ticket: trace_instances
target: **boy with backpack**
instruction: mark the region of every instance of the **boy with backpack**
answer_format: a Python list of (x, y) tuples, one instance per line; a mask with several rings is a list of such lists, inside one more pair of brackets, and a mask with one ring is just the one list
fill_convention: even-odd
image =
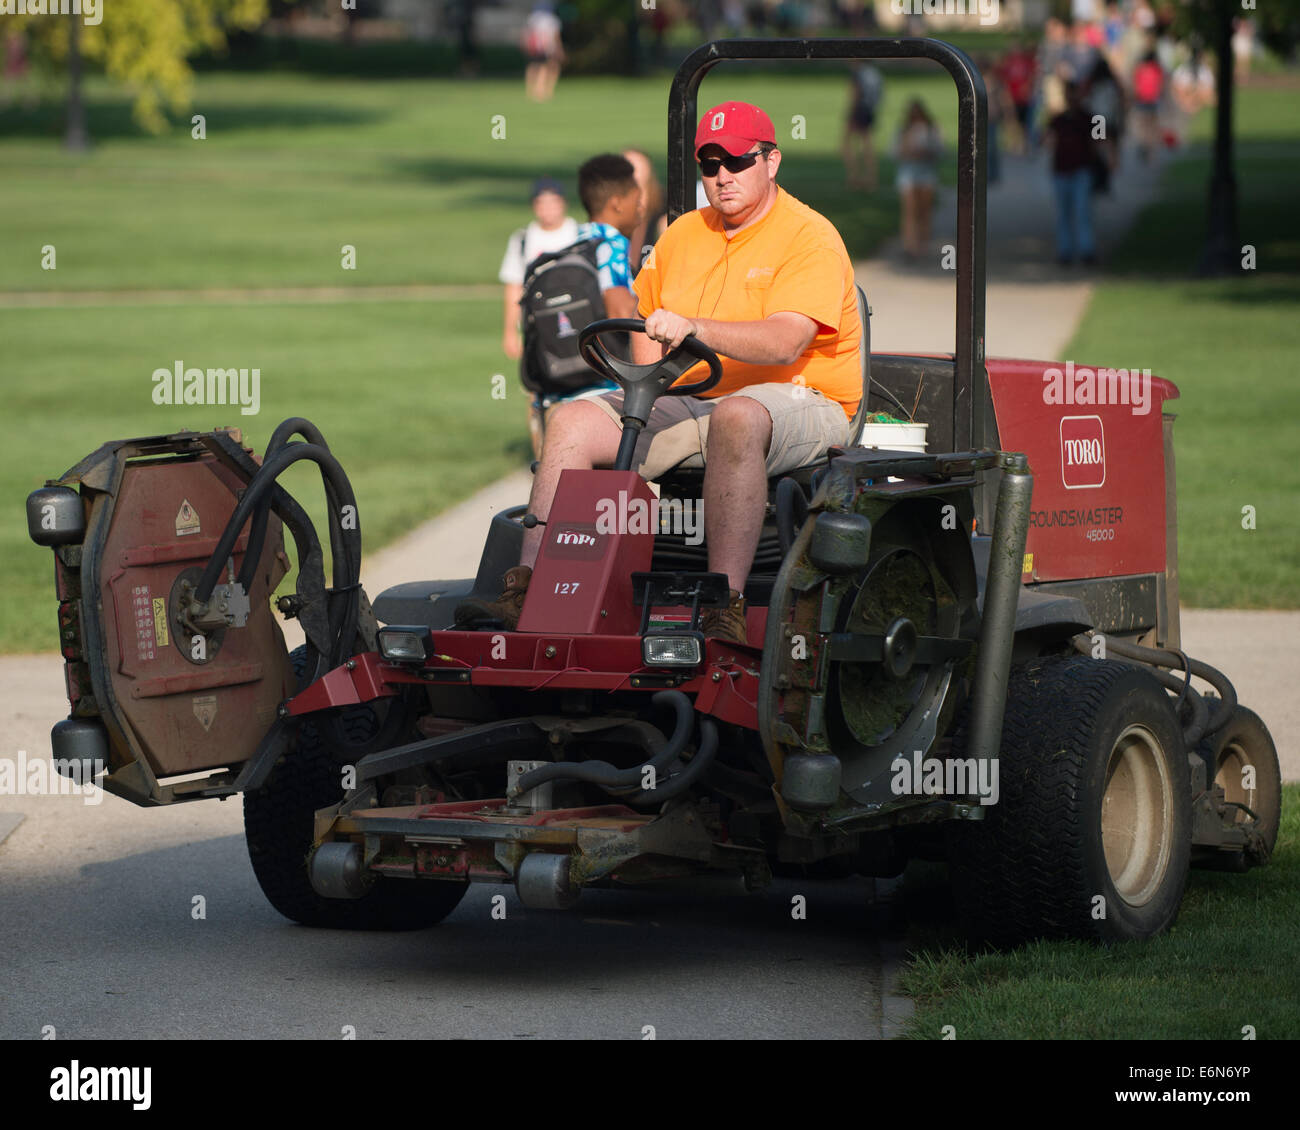
[(596, 263), (607, 317), (636, 317), (637, 300), (632, 290), (632, 275), (629, 256), (629, 239), (643, 219), (644, 200), (631, 162), (621, 155), (605, 154), (592, 158), (579, 169), (578, 180), (579, 196), (588, 215), (588, 222), (579, 227), (578, 240), (596, 239)]
[(579, 227), (574, 245), (532, 261), (524, 282), (521, 302), (524, 343), (520, 377), (525, 388), (534, 394), (530, 410), (530, 429), (535, 453), (540, 454), (545, 412), (558, 401), (605, 392), (616, 386), (594, 375), (577, 353), (578, 334), (594, 320), (636, 317), (637, 300), (632, 290), (628, 238), (642, 221), (644, 200), (631, 163), (620, 155), (604, 154), (588, 160), (579, 170), (579, 193), (589, 220)]

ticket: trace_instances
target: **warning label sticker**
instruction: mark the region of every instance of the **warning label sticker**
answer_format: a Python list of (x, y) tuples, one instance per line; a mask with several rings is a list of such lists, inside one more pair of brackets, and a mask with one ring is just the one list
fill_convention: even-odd
[(152, 598), (153, 628), (156, 645), (160, 649), (168, 646), (168, 637), (165, 602), (164, 598)]
[(210, 730), (217, 712), (217, 700), (215, 694), (206, 696), (198, 696), (193, 699), (193, 712), (205, 731)]
[(142, 661), (155, 659), (155, 625), (153, 603), (148, 585), (135, 585), (130, 589), (136, 634), (136, 650), (137, 658)]
[(177, 536), (183, 536), (200, 533), (201, 527), (200, 518), (187, 498), (182, 503), (175, 519), (175, 531)]

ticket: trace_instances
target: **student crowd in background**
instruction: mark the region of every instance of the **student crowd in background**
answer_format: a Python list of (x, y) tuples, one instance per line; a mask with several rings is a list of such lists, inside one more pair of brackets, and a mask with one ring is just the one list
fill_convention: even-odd
[[(1216, 101), (1216, 79), (1197, 41), (1178, 42), (1174, 34), (1175, 10), (1166, 0), (1156, 8), (1147, 0), (1104, 3), (1100, 0), (1074, 0), (1072, 21), (1048, 18), (1037, 46), (1026, 36), (984, 71), (993, 75), (989, 98), (1000, 103), (989, 115), (1015, 127), (1001, 130), (1002, 140), (1021, 154), (1048, 148), (1057, 219), (1057, 253), (1060, 264), (1096, 262), (1096, 249), (1091, 220), (1092, 196), (1111, 192), (1112, 178), (1120, 166), (1126, 138), (1131, 138), (1139, 160), (1148, 164), (1158, 151), (1182, 145), (1191, 117)], [(1253, 27), (1248, 19), (1238, 20), (1239, 66), (1248, 69), (1253, 49)]]
[[(1096, 262), (1097, 248), (1092, 225), (1092, 197), (1108, 193), (1127, 151), (1143, 163), (1183, 143), (1191, 117), (1216, 101), (1216, 75), (1199, 43), (1176, 39), (1173, 0), (1071, 0), (1071, 19), (1048, 18), (1039, 35), (1023, 34), (1001, 53), (976, 56), (988, 93), (987, 175), (991, 187), (1004, 180), (1003, 151), (1028, 159), (1042, 152), (1056, 212), (1056, 251), (1060, 265)], [(658, 0), (658, 38), (676, 21), (694, 20), (703, 36), (821, 33), (878, 34), (870, 0), (839, 0), (832, 6), (836, 28), (812, 27), (811, 6), (798, 0), (705, 0), (687, 9), (676, 0)], [(894, 159), (903, 258), (926, 261), (944, 148), (940, 129), (922, 101), (908, 102), (888, 149)], [(503, 345), (508, 356), (519, 357), (518, 306), (524, 266), (537, 255), (575, 242), (576, 225), (566, 217), (562, 187), (544, 179), (533, 188), (534, 223), (512, 235), (500, 277), (506, 288)], [(846, 185), (869, 194), (878, 190), (876, 126), (886, 89), (885, 74), (873, 63), (852, 65), (841, 148)], [(629, 270), (633, 276), (666, 224), (665, 201), (647, 154), (631, 148), (622, 154), (631, 164), (641, 191), (639, 220), (626, 239)], [(550, 97), (563, 55), (560, 27), (549, 0), (538, 0), (528, 25), (529, 95), (541, 101)], [(1256, 50), (1254, 25), (1245, 13), (1235, 21), (1232, 44), (1236, 80), (1247, 81)], [(1017, 178), (1027, 175), (1024, 162), (1012, 167)]]

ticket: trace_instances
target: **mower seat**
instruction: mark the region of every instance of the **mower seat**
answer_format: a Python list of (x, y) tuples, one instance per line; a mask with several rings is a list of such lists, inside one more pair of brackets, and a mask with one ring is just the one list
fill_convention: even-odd
[(453, 627), (455, 607), (463, 600), (471, 597), (494, 601), (501, 593), (503, 575), (511, 567), (518, 564), (522, 550), (523, 530), (521, 519), (527, 511), (527, 505), (518, 505), (496, 513), (491, 522), (476, 577), (467, 579), (409, 582), (390, 587), (373, 599), (372, 607), (376, 617), (381, 624), (425, 625), (436, 631)]

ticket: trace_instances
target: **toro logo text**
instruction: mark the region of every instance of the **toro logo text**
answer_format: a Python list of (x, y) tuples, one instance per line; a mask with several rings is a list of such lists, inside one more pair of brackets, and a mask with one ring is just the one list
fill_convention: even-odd
[(1104, 430), (1100, 416), (1064, 416), (1060, 421), (1061, 471), (1063, 485), (1068, 489), (1093, 488), (1104, 484), (1106, 475)]

